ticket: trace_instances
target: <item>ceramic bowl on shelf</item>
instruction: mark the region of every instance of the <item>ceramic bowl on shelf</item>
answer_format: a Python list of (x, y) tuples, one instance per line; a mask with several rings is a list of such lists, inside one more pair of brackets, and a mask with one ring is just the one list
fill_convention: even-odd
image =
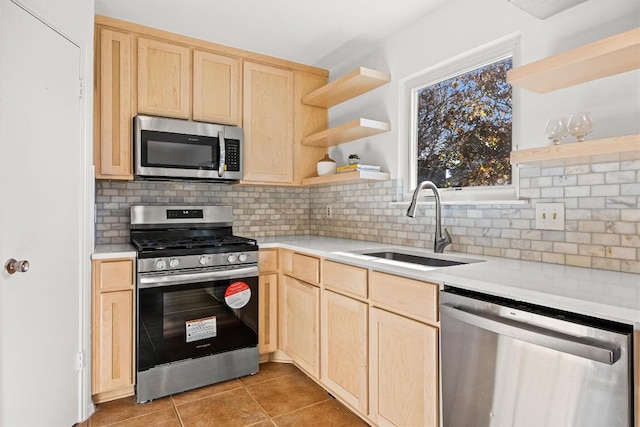
[(318, 176), (331, 175), (336, 173), (337, 166), (335, 161), (330, 158), (327, 153), (321, 160), (317, 162), (317, 172)]

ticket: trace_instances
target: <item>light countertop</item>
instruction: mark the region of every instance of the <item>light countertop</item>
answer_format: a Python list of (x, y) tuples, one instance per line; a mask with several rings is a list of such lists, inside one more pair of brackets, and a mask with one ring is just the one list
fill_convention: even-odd
[(131, 245), (127, 244), (107, 244), (103, 245), (96, 245), (92, 254), (91, 259), (125, 258), (133, 258), (137, 257), (137, 252)]
[(367, 256), (348, 253), (352, 251), (377, 250), (384, 248), (400, 248), (430, 254), (430, 250), (397, 246), (371, 242), (315, 236), (287, 236), (257, 239), (260, 248), (279, 247), (316, 255), (332, 260), (441, 285), (449, 285), (601, 318), (635, 324), (636, 328), (640, 328), (640, 275), (544, 263), (483, 256), (471, 254), (445, 252), (444, 256), (448, 255), (482, 261), (463, 265), (437, 268), (399, 264)]
[[(441, 285), (449, 285), (592, 316), (634, 324), (640, 330), (640, 275), (560, 265), (445, 251), (444, 256), (451, 255), (462, 258), (484, 261), (462, 265), (436, 268), (390, 262), (372, 257), (348, 253), (352, 251), (379, 250), (383, 248), (394, 248), (429, 254), (430, 250), (363, 241), (317, 236), (283, 236), (279, 237), (258, 238), (259, 248), (283, 248), (315, 255), (340, 262), (423, 281), (427, 281)], [(97, 245), (91, 259), (136, 257), (136, 251), (128, 244), (114, 245)]]

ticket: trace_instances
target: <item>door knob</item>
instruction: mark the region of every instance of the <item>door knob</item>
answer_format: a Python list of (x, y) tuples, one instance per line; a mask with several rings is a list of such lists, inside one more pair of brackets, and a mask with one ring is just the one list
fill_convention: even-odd
[(6, 271), (10, 274), (14, 274), (16, 272), (20, 272), (24, 273), (28, 271), (30, 266), (28, 261), (24, 260), (18, 261), (12, 258), (6, 262), (5, 267)]

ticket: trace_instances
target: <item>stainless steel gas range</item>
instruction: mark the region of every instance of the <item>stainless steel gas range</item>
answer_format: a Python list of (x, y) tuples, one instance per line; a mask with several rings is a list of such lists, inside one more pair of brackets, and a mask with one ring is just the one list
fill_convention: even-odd
[(138, 252), (136, 334), (137, 402), (143, 402), (171, 394), (258, 372), (258, 246), (255, 240), (232, 235), (232, 210), (230, 206), (131, 206), (131, 242)]

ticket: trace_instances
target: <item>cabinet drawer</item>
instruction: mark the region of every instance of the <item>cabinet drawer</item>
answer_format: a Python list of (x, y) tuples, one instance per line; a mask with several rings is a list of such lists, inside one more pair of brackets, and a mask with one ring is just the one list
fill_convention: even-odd
[(94, 278), (97, 288), (100, 292), (131, 289), (135, 286), (135, 260), (130, 258), (118, 259), (98, 260), (94, 261)]
[(363, 298), (367, 298), (367, 271), (366, 269), (339, 263), (330, 261), (325, 261), (323, 265), (323, 281), (324, 285), (338, 291), (343, 291)]
[(434, 322), (438, 322), (438, 297), (439, 287), (435, 284), (424, 282), (384, 273), (376, 272), (370, 273), (370, 294), (372, 302), (376, 305), (385, 308), (396, 311), (401, 314), (405, 313), (423, 319)]
[(297, 278), (311, 284), (319, 284), (320, 280), (320, 260), (318, 258), (297, 253), (294, 253), (292, 257), (292, 275)]
[(260, 273), (276, 272), (278, 269), (278, 249), (267, 249), (265, 250), (259, 250), (259, 267)]
[(297, 253), (285, 250), (280, 250), (280, 266), (283, 273), (315, 285), (319, 285), (320, 279), (320, 259), (316, 257)]

